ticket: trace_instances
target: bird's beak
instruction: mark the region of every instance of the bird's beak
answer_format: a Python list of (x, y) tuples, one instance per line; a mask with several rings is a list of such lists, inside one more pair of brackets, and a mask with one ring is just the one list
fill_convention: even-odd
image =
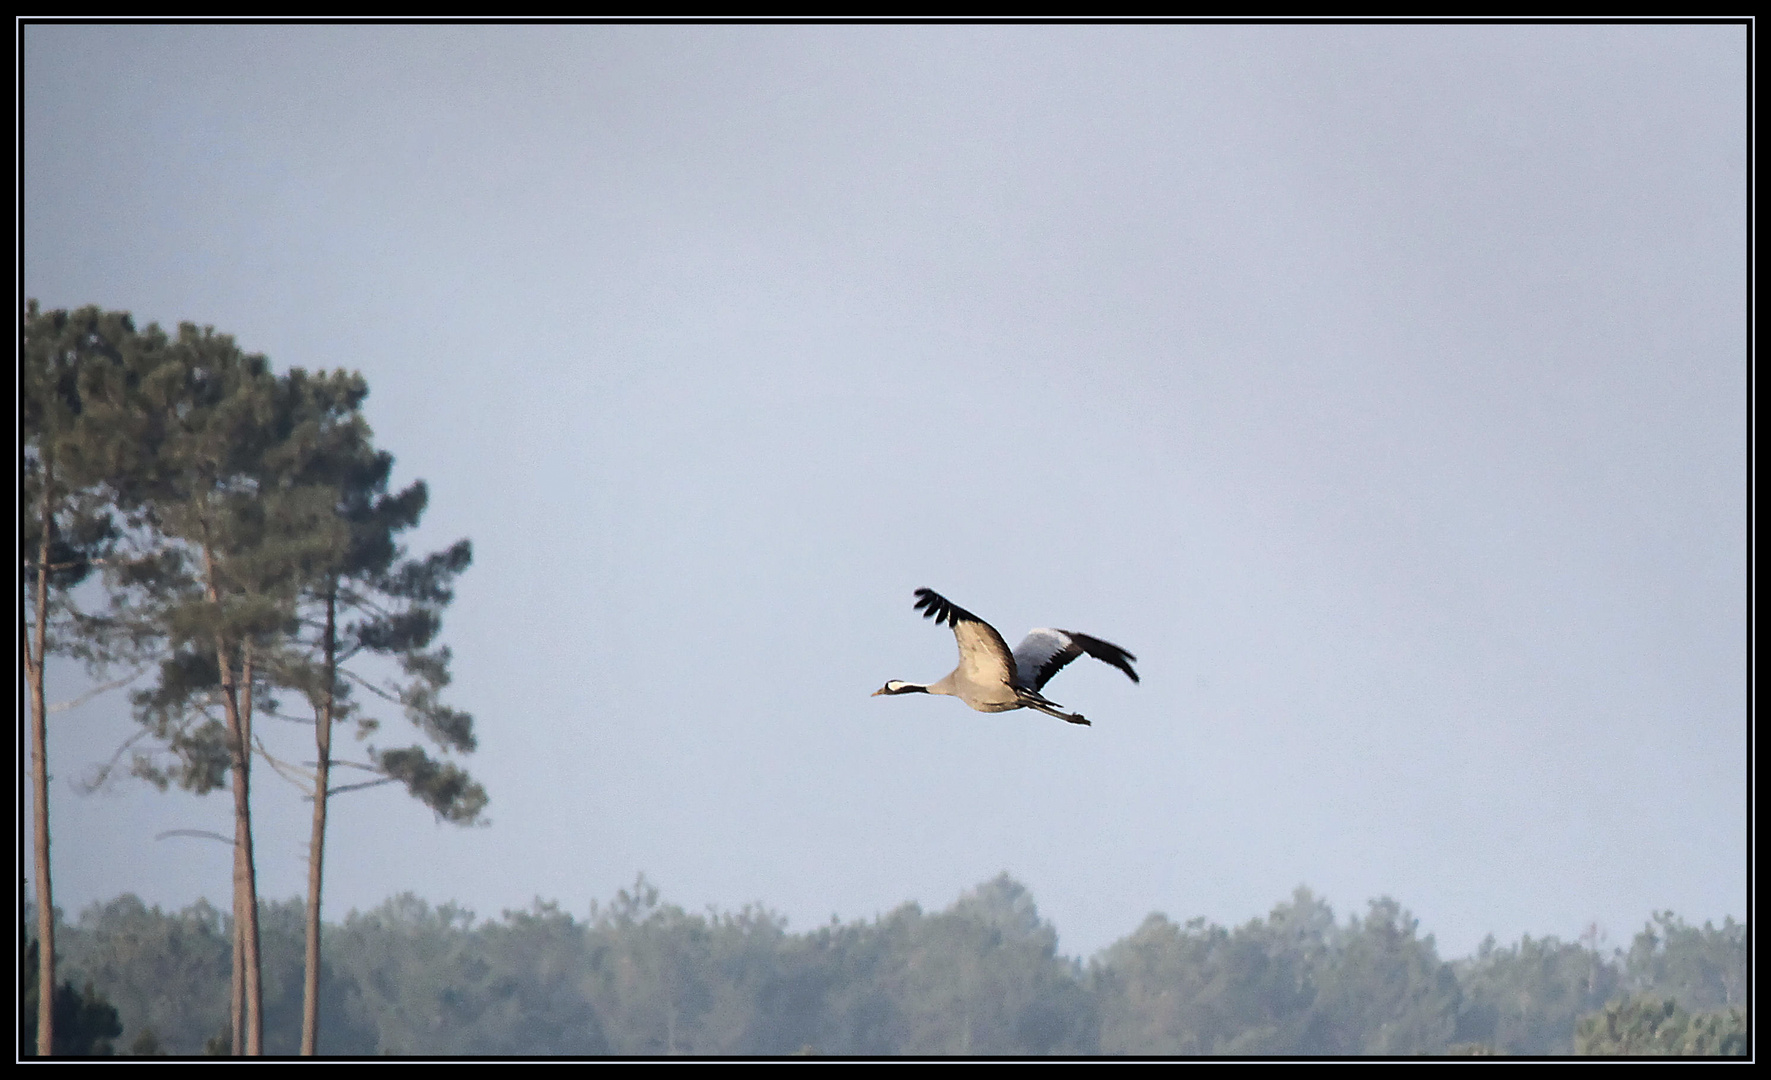
[(882, 688), (873, 692), (870, 696), (879, 696), (887, 691), (883, 687)]

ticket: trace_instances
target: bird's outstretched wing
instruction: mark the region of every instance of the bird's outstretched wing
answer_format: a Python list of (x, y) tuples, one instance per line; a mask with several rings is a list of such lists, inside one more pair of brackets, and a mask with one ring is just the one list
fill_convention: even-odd
[(960, 654), (960, 672), (970, 681), (983, 685), (1014, 685), (1015, 658), (998, 631), (988, 623), (929, 589), (922, 588), (915, 591), (918, 600), (914, 607), (939, 625), (944, 622), (953, 628)]
[(1032, 630), (1013, 651), (1016, 675), (1020, 685), (1037, 692), (1059, 671), (1074, 659), (1085, 654), (1119, 668), (1135, 683), (1140, 679), (1130, 663), (1137, 658), (1116, 645), (1084, 634), (1047, 628)]

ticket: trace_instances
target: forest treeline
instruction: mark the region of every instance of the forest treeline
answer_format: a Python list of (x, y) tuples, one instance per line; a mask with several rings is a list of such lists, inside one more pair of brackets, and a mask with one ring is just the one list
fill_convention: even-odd
[[(319, 1053), (455, 1055), (1339, 1055), (1651, 1053), (1745, 1054), (1746, 934), (1742, 924), (1692, 926), (1670, 913), (1657, 914), (1624, 950), (1529, 936), (1507, 946), (1488, 941), (1471, 957), (1447, 962), (1398, 903), (1381, 898), (1345, 921), (1305, 888), (1261, 918), (1231, 929), (1196, 919), (1180, 925), (1159, 914), (1087, 962), (1063, 956), (1027, 889), (1004, 874), (933, 913), (909, 903), (879, 917), (789, 933), (785, 919), (763, 908), (693, 914), (666, 902), (643, 879), (579, 919), (549, 902), (481, 921), (456, 906), (433, 907), (407, 894), (326, 928)], [(228, 1031), (230, 916), (204, 902), (170, 913), (126, 896), (86, 911), (60, 935), (66, 977), (117, 1009), (116, 1053), (224, 1053)], [(261, 904), (266, 1053), (294, 1054), (301, 1034), (303, 905), (292, 900)]]

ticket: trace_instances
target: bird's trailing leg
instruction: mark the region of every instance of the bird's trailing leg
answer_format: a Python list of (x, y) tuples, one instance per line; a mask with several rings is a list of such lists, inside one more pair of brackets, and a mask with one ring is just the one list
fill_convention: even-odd
[(1070, 723), (1091, 726), (1091, 722), (1079, 713), (1069, 713), (1064, 711), (1054, 703), (1047, 701), (1041, 697), (1027, 696), (1022, 699), (1025, 706), (1064, 720)]

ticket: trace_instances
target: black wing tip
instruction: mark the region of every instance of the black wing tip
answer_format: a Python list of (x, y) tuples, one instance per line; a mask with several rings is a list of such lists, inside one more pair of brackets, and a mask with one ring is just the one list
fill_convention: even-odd
[(928, 588), (919, 588), (914, 592), (917, 598), (914, 609), (922, 612), (925, 616), (935, 618), (939, 623), (944, 615), (944, 609), (949, 606), (943, 597)]
[(970, 615), (930, 588), (918, 588), (914, 594), (918, 599), (914, 607), (924, 613), (925, 617), (933, 618), (937, 625), (945, 624), (956, 627), (962, 617), (970, 618)]
[(1092, 636), (1069, 631), (1063, 631), (1090, 656), (1107, 663), (1121, 670), (1137, 685), (1141, 680), (1131, 665), (1137, 658), (1134, 654), (1114, 644)]

